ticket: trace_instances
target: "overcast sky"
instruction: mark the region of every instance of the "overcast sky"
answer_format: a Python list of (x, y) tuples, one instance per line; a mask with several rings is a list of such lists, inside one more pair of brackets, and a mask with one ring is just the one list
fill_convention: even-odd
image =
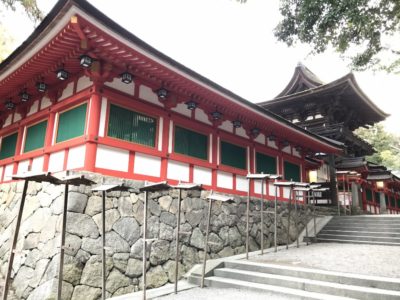
[[(253, 102), (259, 102), (274, 98), (288, 83), (298, 62), (302, 62), (324, 82), (332, 81), (350, 72), (346, 62), (333, 52), (326, 53), (315, 56), (309, 55), (311, 49), (303, 44), (290, 49), (282, 43), (277, 42), (272, 32), (280, 18), (278, 0), (247, 0), (246, 5), (229, 0), (90, 0), (91, 3), (104, 13), (137, 36), (167, 55), (237, 94)], [(400, 135), (400, 116), (399, 75), (389, 75), (385, 73), (357, 72), (355, 76), (361, 88), (380, 108), (392, 115), (385, 123), (387, 129)], [(8, 12), (2, 22), (13, 32), (17, 46), (29, 35), (33, 28), (22, 12), (14, 13)], [(40, 8), (47, 13), (57, 1), (54, 0), (38, 0)]]

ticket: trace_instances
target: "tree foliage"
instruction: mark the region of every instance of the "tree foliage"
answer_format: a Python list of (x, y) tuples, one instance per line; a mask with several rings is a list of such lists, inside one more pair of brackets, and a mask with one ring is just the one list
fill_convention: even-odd
[(372, 156), (367, 157), (368, 160), (375, 163), (386, 166), (389, 169), (396, 171), (400, 171), (400, 137), (385, 131), (383, 125), (379, 123), (368, 129), (364, 128), (357, 129), (356, 132), (357, 135), (372, 145), (376, 151)]
[(43, 15), (41, 11), (38, 7), (36, 0), (0, 0), (0, 4), (1, 2), (6, 8), (11, 9), (14, 11), (18, 8), (18, 5), (21, 5), (23, 7), (29, 18), (35, 22), (35, 23), (43, 19)]
[(290, 46), (298, 41), (311, 45), (316, 53), (324, 52), (328, 46), (333, 46), (338, 52), (347, 54), (351, 59), (353, 68), (360, 70), (373, 67), (378, 67), (393, 72), (400, 72), (400, 0), (280, 0), (280, 11), (284, 19), (275, 27), (275, 36)]
[(10, 46), (11, 46), (13, 42), (13, 38), (11, 36), (7, 31), (1, 23), (0, 25), (0, 62), (8, 56), (11, 51), (12, 50)]

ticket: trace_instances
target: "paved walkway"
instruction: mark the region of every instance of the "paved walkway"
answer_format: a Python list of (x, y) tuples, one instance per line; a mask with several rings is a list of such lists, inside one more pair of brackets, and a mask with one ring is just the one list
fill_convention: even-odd
[(302, 267), (309, 267), (333, 271), (353, 273), (368, 275), (390, 277), (400, 278), (400, 247), (396, 246), (346, 244), (331, 243), (320, 243), (302, 247), (279, 251), (276, 253), (269, 253), (262, 256), (256, 256), (251, 258), (252, 261), (283, 264)]
[[(249, 260), (264, 263), (273, 263), (284, 265), (315, 268), (334, 271), (379, 276), (400, 278), (400, 247), (392, 246), (364, 245), (352, 244), (326, 243), (320, 243), (307, 246), (303, 243), (298, 249), (292, 245), (287, 251), (283, 246), (275, 253), (271, 248), (263, 256), (252, 253)], [(221, 300), (225, 299), (256, 300), (268, 299), (285, 300), (297, 300), (301, 297), (294, 297), (275, 294), (233, 289), (207, 288), (201, 289), (197, 287), (193, 288), (186, 286), (184, 291), (180, 291), (177, 295), (172, 294), (151, 299), (168, 300), (205, 300)], [(116, 298), (119, 299), (141, 299), (140, 293), (135, 293), (138, 298), (125, 298)], [(243, 259), (243, 254), (236, 259)], [(187, 284), (182, 282), (180, 286)]]

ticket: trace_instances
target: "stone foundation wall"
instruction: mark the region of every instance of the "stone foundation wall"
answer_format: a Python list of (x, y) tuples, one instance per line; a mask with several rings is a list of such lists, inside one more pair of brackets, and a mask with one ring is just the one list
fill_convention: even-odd
[[(13, 288), (18, 299), (33, 300), (56, 299), (59, 250), (64, 186), (57, 186), (46, 183), (29, 183), (22, 224), (17, 249), (22, 251), (16, 255), (13, 267)], [(101, 291), (101, 194), (92, 193), (89, 187), (71, 187), (69, 194), (65, 260), (64, 271), (63, 300), (91, 299), (100, 299)], [(143, 194), (136, 192), (114, 192), (107, 194), (106, 207), (107, 275), (107, 292), (109, 297), (136, 291), (141, 288), (142, 254)], [(148, 232), (149, 238), (159, 238), (151, 246), (149, 259), (147, 280), (149, 288), (162, 286), (168, 282), (173, 282), (174, 271), (176, 218), (178, 194), (177, 189), (149, 194), (149, 209)], [(214, 203), (211, 223), (210, 241), (214, 242), (210, 247), (212, 258), (231, 256), (245, 251), (246, 207), (246, 198), (236, 196), (234, 203)], [(204, 245), (207, 211), (207, 201), (203, 199), (208, 195), (208, 191), (183, 191), (181, 222), (181, 230), (190, 234), (182, 236), (180, 249), (181, 261), (179, 270), (181, 276), (194, 265), (201, 262), (204, 254)], [(23, 182), (0, 185), (0, 260), (2, 275), (6, 272), (8, 255), (22, 191)], [(260, 201), (251, 201), (250, 234), (250, 251), (258, 250), (260, 238)], [(286, 243), (287, 213), (287, 203), (279, 203), (278, 212), (278, 244)], [(273, 242), (273, 214), (265, 214), (265, 247), (270, 247)], [(301, 230), (306, 222), (306, 213), (310, 213), (310, 209), (300, 205), (297, 217)], [(293, 216), (290, 225), (290, 237), (293, 242), (296, 237)], [(143, 182), (128, 182), (137, 189)], [(101, 182), (100, 177), (90, 174), (95, 181)], [(273, 202), (268, 202), (265, 207), (272, 210)]]

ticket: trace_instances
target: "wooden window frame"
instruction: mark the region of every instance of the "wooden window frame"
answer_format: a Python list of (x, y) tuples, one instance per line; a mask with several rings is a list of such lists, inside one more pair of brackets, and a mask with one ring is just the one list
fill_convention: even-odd
[[(107, 108), (105, 122), (106, 122), (105, 127), (104, 137), (110, 141), (111, 141), (111, 144), (115, 144), (115, 146), (109, 145), (110, 146), (127, 149), (131, 150), (133, 146), (145, 149), (158, 152), (159, 134), (160, 119), (159, 116), (149, 113), (146, 111), (141, 109), (137, 109), (134, 107), (129, 106), (125, 106), (121, 103), (116, 101), (109, 100), (107, 104)], [(110, 122), (110, 113), (111, 105), (117, 106), (123, 109), (137, 113), (154, 119), (156, 123), (155, 127), (154, 146), (150, 146), (135, 142), (136, 141), (130, 141), (113, 137), (108, 135)], [(146, 150), (143, 152), (146, 153)]]
[[(89, 101), (85, 101), (83, 102), (82, 102), (57, 112), (57, 121), (55, 126), (56, 126), (54, 139), (54, 144), (62, 144), (81, 137), (85, 135), (87, 127), (89, 111), (90, 109)], [(81, 105), (86, 105), (86, 113), (85, 117), (83, 134), (66, 140), (61, 141), (57, 141), (59, 130), (60, 120), (60, 116), (64, 113), (72, 110), (77, 108), (78, 107), (83, 106)]]
[[(33, 152), (44, 148), (45, 147), (46, 137), (48, 126), (48, 118), (45, 118), (25, 126), (24, 136), (23, 138), (22, 153), (25, 154)], [(39, 124), (43, 122), (46, 122), (46, 126), (44, 138), (43, 142), (43, 146), (32, 150), (27, 151), (25, 150), (27, 138), (28, 136), (28, 130), (29, 128)]]

